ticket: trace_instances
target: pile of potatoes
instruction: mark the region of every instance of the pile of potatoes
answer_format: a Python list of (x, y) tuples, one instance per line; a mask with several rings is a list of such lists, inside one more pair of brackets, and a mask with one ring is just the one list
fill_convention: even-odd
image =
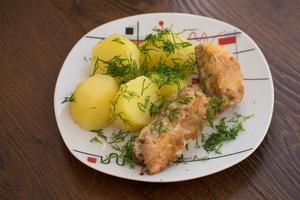
[[(149, 111), (151, 104), (160, 103), (162, 97), (168, 97), (177, 93), (180, 88), (187, 86), (188, 82), (184, 77), (176, 83), (172, 81), (164, 85), (158, 85), (155, 80), (160, 79), (160, 74), (152, 73), (152, 76), (145, 76), (145, 71), (150, 72), (154, 70), (163, 61), (166, 66), (171, 68), (176, 66), (185, 66), (186, 61), (189, 59), (195, 60), (193, 44), (187, 45), (173, 49), (172, 53), (165, 51), (163, 40), (151, 41), (145, 41), (137, 47), (136, 44), (121, 35), (113, 34), (99, 43), (93, 48), (90, 73), (90, 78), (77, 85), (73, 94), (73, 101), (70, 102), (70, 112), (73, 119), (80, 127), (86, 130), (95, 130), (103, 128), (111, 123), (125, 131), (135, 132), (140, 130), (150, 122), (151, 116)], [(164, 35), (164, 40), (179, 43), (184, 40), (178, 35), (168, 34)], [(192, 71), (189, 69), (183, 68), (185, 76)]]

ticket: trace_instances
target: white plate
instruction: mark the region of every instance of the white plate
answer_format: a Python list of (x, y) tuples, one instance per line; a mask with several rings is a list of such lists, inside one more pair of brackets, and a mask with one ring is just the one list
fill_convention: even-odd
[[(57, 80), (54, 98), (54, 104), (55, 114), (58, 126), (63, 139), (70, 152), (79, 160), (88, 166), (101, 172), (115, 176), (134, 180), (150, 182), (171, 182), (187, 180), (205, 176), (223, 170), (240, 162), (252, 154), (262, 141), (266, 134), (272, 117), (274, 98), (273, 82), (269, 68), (264, 56), (259, 48), (253, 40), (245, 33), (239, 29), (229, 24), (213, 19), (205, 17), (187, 14), (175, 13), (154, 13), (133, 16), (113, 21), (100, 26), (94, 29), (81, 38), (73, 48), (67, 57), (62, 67)], [(141, 167), (137, 166), (133, 169), (126, 167), (118, 166), (114, 160), (109, 164), (104, 164), (100, 163), (101, 156), (105, 156), (110, 150), (108, 144), (90, 143), (89, 141), (95, 134), (91, 132), (85, 131), (73, 122), (69, 113), (69, 108), (68, 104), (61, 104), (64, 97), (69, 96), (73, 91), (76, 85), (89, 77), (89, 68), (87, 63), (85, 62), (84, 57), (90, 57), (92, 47), (101, 40), (102, 37), (106, 37), (113, 33), (118, 33), (124, 35), (133, 40), (142, 40), (146, 35), (150, 33), (155, 26), (160, 27), (172, 27), (173, 32), (179, 32), (185, 29), (198, 29), (195, 31), (189, 31), (182, 34), (185, 38), (199, 38), (191, 41), (196, 43), (203, 42), (210, 42), (219, 43), (225, 46), (231, 52), (235, 52), (242, 69), (245, 80), (245, 94), (241, 103), (233, 109), (223, 114), (225, 116), (230, 116), (235, 112), (245, 115), (256, 114), (252, 118), (245, 122), (245, 127), (246, 131), (240, 134), (236, 140), (227, 142), (222, 146), (222, 154), (207, 154), (205, 150), (194, 148), (194, 143), (190, 145), (189, 151), (185, 155), (192, 155), (207, 156), (212, 158), (206, 161), (188, 162), (190, 163), (174, 165), (162, 172), (155, 175), (140, 175)], [(105, 131), (108, 135), (114, 127), (109, 127)]]

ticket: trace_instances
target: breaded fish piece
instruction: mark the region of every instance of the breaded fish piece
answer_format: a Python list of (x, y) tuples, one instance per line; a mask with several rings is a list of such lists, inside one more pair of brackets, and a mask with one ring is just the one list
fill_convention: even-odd
[(200, 77), (200, 84), (201, 88), (209, 97), (214, 95), (221, 98), (223, 102), (220, 111), (223, 111), (239, 103), (243, 97), (244, 91), (243, 76), (241, 72), (240, 66), (233, 55), (227, 51), (224, 46), (209, 43), (205, 44), (200, 44), (195, 47), (196, 58), (198, 65), (198, 69)]
[(163, 110), (160, 114), (154, 117), (150, 124), (143, 128), (138, 138), (135, 143), (134, 149), (136, 162), (146, 167), (146, 171), (150, 174), (155, 174), (165, 169), (177, 160), (184, 150), (186, 145), (189, 141), (197, 139), (201, 135), (206, 122), (207, 105), (208, 101), (206, 95), (199, 90), (191, 87), (187, 87), (182, 89), (181, 89), (178, 95), (173, 97), (171, 101)]

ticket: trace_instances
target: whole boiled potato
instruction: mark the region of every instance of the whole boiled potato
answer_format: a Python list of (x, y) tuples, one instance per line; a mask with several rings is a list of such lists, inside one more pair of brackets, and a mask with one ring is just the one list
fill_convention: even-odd
[(118, 90), (118, 84), (116, 80), (110, 76), (106, 75), (98, 74), (78, 84), (73, 94), (74, 100), (70, 104), (70, 109), (71, 115), (73, 119), (78, 125), (84, 129), (89, 130), (93, 130), (103, 128), (109, 124), (110, 120), (110, 102), (114, 97)]
[(125, 37), (117, 34), (113, 34), (108, 37), (99, 43), (93, 48), (92, 53), (91, 72), (91, 76), (99, 73), (102, 74), (108, 74), (114, 77), (122, 83), (126, 82), (138, 76), (139, 68), (140, 67), (139, 62), (139, 51), (136, 45), (131, 41)]
[(112, 112), (113, 124), (122, 129), (128, 131), (139, 131), (150, 122), (150, 115), (149, 110), (152, 102), (158, 102), (157, 86), (153, 83), (152, 83), (150, 79), (144, 76), (140, 76), (122, 85), (121, 86), (113, 101), (111, 110)]
[(140, 58), (140, 62), (142, 66), (149, 70), (153, 70), (157, 66), (162, 63), (170, 67), (177, 67), (182, 68), (185, 74), (189, 74), (189, 73), (193, 72), (196, 67), (194, 48), (196, 47), (194, 45), (177, 34), (169, 32), (171, 33), (152, 35), (152, 37), (146, 37), (145, 41), (139, 46), (140, 51), (141, 55)]

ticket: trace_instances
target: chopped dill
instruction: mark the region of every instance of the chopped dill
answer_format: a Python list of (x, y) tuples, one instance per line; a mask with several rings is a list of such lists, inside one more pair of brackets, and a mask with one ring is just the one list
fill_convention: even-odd
[[(145, 46), (151, 45), (155, 47), (163, 50), (167, 55), (168, 56), (174, 53), (176, 49), (185, 48), (192, 45), (190, 42), (186, 41), (182, 41), (176, 42), (174, 35), (178, 35), (171, 30), (172, 28), (171, 26), (170, 28), (166, 28), (162, 29), (156, 28), (153, 29), (154, 33), (148, 34), (145, 38), (146, 45)], [(170, 37), (171, 35), (171, 39)]]
[(169, 67), (164, 64), (160, 64), (152, 71), (151, 72), (147, 71), (144, 75), (148, 77), (160, 88), (165, 85), (172, 84), (176, 84), (178, 90), (182, 88), (181, 87), (180, 81), (184, 79), (185, 77), (182, 70), (174, 67), (172, 68)]
[(125, 125), (132, 126), (131, 122), (123, 116), (126, 115), (122, 112), (117, 112), (116, 105), (118, 101), (118, 100), (121, 96), (128, 100), (130, 100), (134, 98), (138, 98), (139, 96), (138, 94), (133, 91), (128, 90), (128, 86), (126, 84), (122, 84), (120, 88), (118, 93), (115, 98), (111, 101), (111, 105), (110, 110), (112, 114), (111, 121), (112, 119), (112, 123), (113, 122), (119, 118)]
[(187, 142), (185, 145), (185, 148), (188, 152), (189, 148), (189, 144)]
[(150, 101), (150, 96), (146, 96), (144, 100), (144, 103), (139, 102), (137, 103), (138, 107), (142, 112), (146, 112), (146, 108), (147, 110), (151, 102)]
[(113, 132), (111, 137), (110, 139), (112, 140), (107, 142), (110, 144), (112, 144), (121, 142), (125, 141), (126, 137), (128, 136), (129, 132), (121, 130), (117, 131), (119, 132)]
[(221, 97), (213, 96), (210, 100), (207, 105), (207, 113), (206, 115), (208, 122), (209, 127), (213, 128), (213, 120), (214, 120), (217, 113), (219, 112), (222, 105), (223, 101)]
[(178, 112), (179, 114), (179, 109), (177, 108), (173, 108), (175, 109), (172, 109), (169, 111), (168, 118), (170, 121), (170, 122), (174, 122), (176, 120), (177, 116)]
[(134, 98), (139, 97), (139, 96), (136, 92), (129, 90), (128, 91), (128, 87), (125, 83), (125, 85), (122, 85), (120, 89), (120, 95), (125, 98), (125, 99), (130, 100)]
[(91, 130), (91, 132), (93, 132), (97, 134), (95, 137), (101, 138), (105, 141), (107, 141), (107, 137), (108, 136), (104, 135), (104, 133), (102, 129), (97, 129), (99, 130)]
[(203, 146), (204, 148), (207, 152), (214, 151), (217, 153), (220, 153), (220, 149), (223, 144), (223, 142), (236, 139), (239, 133), (245, 130), (243, 126), (243, 122), (253, 116), (254, 115), (247, 116), (243, 116), (239, 114), (236, 114), (235, 116), (228, 120), (225, 119), (227, 118), (222, 118), (219, 123), (215, 126), (216, 130), (215, 132), (214, 132), (208, 137)]
[(179, 95), (176, 100), (178, 103), (183, 104), (189, 104), (192, 100), (194, 98), (190, 97), (186, 97), (182, 96)]
[(186, 163), (186, 159), (184, 157), (182, 153), (177, 159), (178, 160), (174, 161), (175, 164)]
[[(117, 102), (121, 95), (120, 92), (111, 102), (110, 112), (112, 113), (111, 120), (113, 122), (119, 118), (125, 125), (132, 126), (131, 122), (123, 116), (125, 114), (122, 112), (117, 112), (116, 107)], [(121, 87), (120, 90), (122, 87), (121, 85)]]
[(98, 57), (94, 57), (92, 58), (97, 60), (94, 62), (93, 71), (90, 76), (92, 76), (90, 77), (94, 76), (98, 69), (100, 65), (99, 66), (100, 59)]
[(163, 107), (162, 104), (158, 104), (158, 105), (154, 103), (150, 102), (150, 106), (149, 111), (151, 117), (152, 117), (160, 113)]
[(167, 132), (168, 130), (168, 128), (162, 125), (164, 124), (161, 122), (157, 122), (159, 123), (155, 123), (153, 126), (154, 130), (160, 135), (163, 133)]
[(118, 152), (117, 157), (122, 159), (124, 165), (128, 165), (130, 168), (134, 168), (134, 143), (137, 138), (137, 136), (133, 136), (129, 139), (128, 139), (124, 145), (120, 145), (114, 144), (111, 145), (112, 149)]
[(60, 103), (62, 104), (67, 102), (72, 103), (70, 102), (74, 102), (75, 98), (74, 97), (74, 93), (70, 93), (72, 94), (68, 97), (65, 97), (63, 101)]
[(148, 89), (152, 82), (149, 82), (145, 87), (145, 83), (146, 79), (143, 79), (142, 86), (141, 95), (139, 96), (143, 96), (144, 91), (147, 89)]
[(121, 80), (121, 84), (133, 79), (137, 77), (140, 73), (139, 71), (137, 62), (134, 60), (133, 61), (130, 54), (130, 59), (126, 58), (121, 57), (123, 56), (118, 55), (107, 61), (101, 59), (97, 57), (95, 63), (94, 62), (93, 73), (90, 75), (92, 76), (94, 75), (100, 66), (100, 62), (102, 62), (105, 66), (102, 67), (106, 70), (106, 74), (110, 75), (113, 77), (119, 78)]
[(149, 111), (151, 117), (156, 116), (154, 115), (160, 114), (163, 110), (164, 109), (172, 103), (172, 100), (167, 100), (163, 98), (161, 99), (157, 102), (150, 102), (150, 106)]
[(103, 143), (97, 138), (99, 137), (94, 136), (96, 137), (94, 137), (91, 139), (90, 140), (91, 143), (101, 143), (99, 144)]
[(114, 39), (113, 38), (112, 42), (117, 42), (115, 43), (124, 44), (122, 45), (126, 44), (121, 40), (122, 39), (118, 37)]
[(169, 55), (174, 53), (176, 48), (177, 48), (175, 44), (171, 41), (169, 40), (165, 40), (164, 42), (163, 40), (163, 46), (162, 48), (167, 54), (168, 57)]

